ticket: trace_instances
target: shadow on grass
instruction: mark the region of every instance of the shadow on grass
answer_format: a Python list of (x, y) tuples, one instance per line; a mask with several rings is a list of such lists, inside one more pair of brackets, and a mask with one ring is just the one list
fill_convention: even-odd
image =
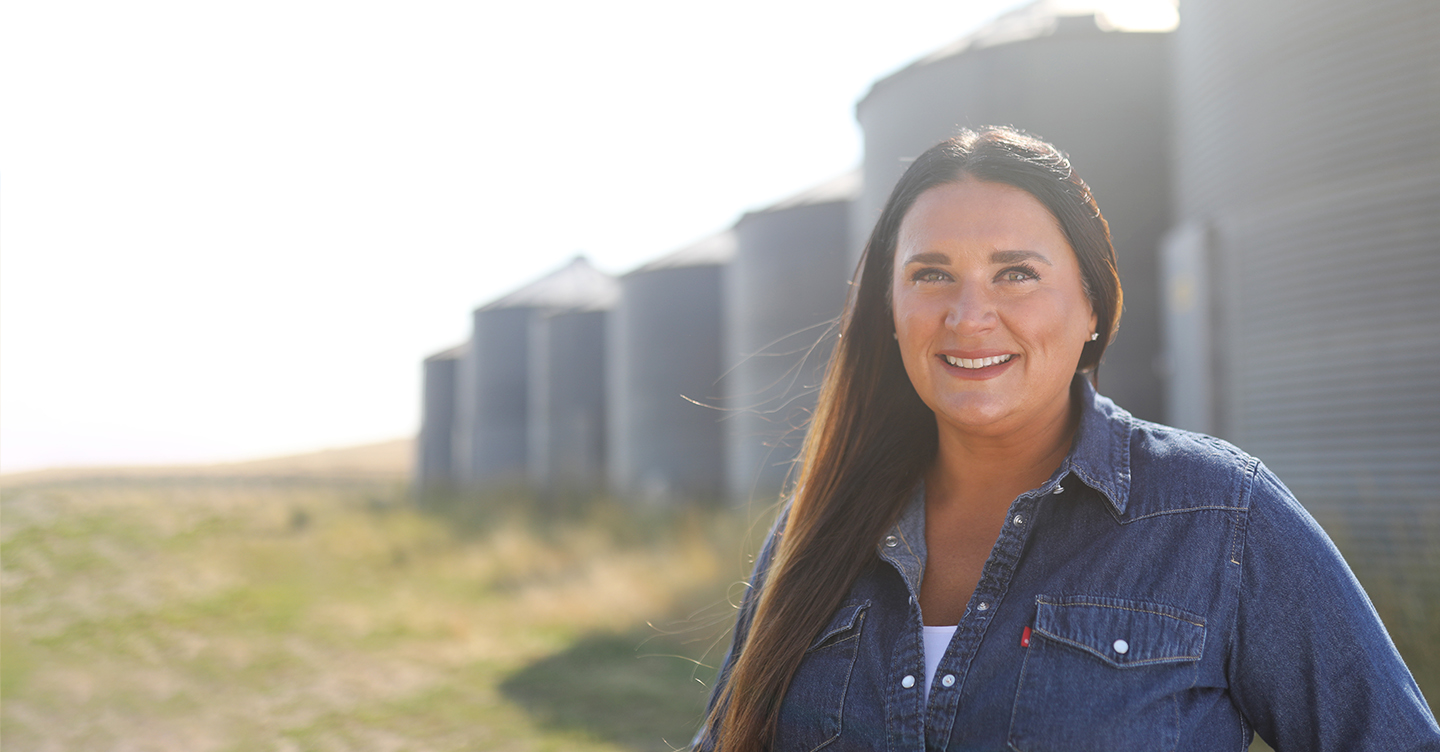
[[(715, 671), (684, 655), (695, 648), (675, 635), (658, 635), (643, 629), (622, 633), (595, 633), (582, 638), (568, 649), (535, 662), (514, 673), (500, 685), (501, 692), (547, 727), (584, 732), (591, 737), (632, 749), (659, 752), (685, 748), (701, 722)], [(712, 654), (707, 663), (716, 664), (721, 656)]]

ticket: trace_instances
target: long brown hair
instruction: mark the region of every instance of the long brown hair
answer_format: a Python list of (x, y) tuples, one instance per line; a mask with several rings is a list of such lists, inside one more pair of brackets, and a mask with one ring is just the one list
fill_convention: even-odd
[(1062, 153), (1046, 142), (1010, 128), (991, 127), (962, 133), (926, 151), (911, 165), (894, 188), (867, 243), (806, 440), (786, 527), (777, 547), (745, 644), (732, 647), (737, 659), (707, 721), (718, 750), (737, 752), (766, 749), (773, 739), (780, 705), (805, 652), (864, 568), (874, 561), (876, 544), (894, 522), (919, 479), (936, 455), (936, 420), (910, 384), (892, 333), (891, 276), (900, 224), (917, 198), (928, 189), (967, 177), (1014, 186), (1034, 195), (1056, 217), (1078, 258), (1087, 295), (1096, 314), (1099, 339), (1086, 344), (1076, 370), (1092, 371), (1099, 363), (1120, 319), (1121, 293), (1108, 227), (1086, 186)]

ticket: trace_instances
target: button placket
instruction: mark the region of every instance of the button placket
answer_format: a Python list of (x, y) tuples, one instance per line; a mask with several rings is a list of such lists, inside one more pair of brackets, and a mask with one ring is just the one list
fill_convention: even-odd
[[(958, 688), (962, 686), (971, 660), (979, 649), (998, 613), (998, 607), (1010, 588), (1031, 530), (1035, 528), (1034, 519), (1045, 493), (1036, 491), (1021, 495), (1011, 507), (1009, 523), (1002, 530), (991, 557), (982, 571), (971, 608), (961, 620), (951, 652), (947, 652), (943, 667), (951, 673), (940, 673), (936, 688), (957, 690), (938, 694), (932, 688), (929, 718), (939, 720), (939, 727), (927, 728), (927, 734), (933, 731), (940, 738), (948, 738), (959, 707), (961, 693)], [(1059, 493), (1055, 488), (1049, 493)]]

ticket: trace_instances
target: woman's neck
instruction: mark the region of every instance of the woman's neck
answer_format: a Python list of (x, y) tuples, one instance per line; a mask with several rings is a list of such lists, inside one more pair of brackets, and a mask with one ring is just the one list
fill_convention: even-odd
[(1015, 497), (1044, 483), (1060, 465), (1069, 452), (1078, 423), (1078, 413), (1071, 399), (1071, 404), (1042, 423), (1002, 433), (982, 434), (943, 425), (939, 426), (936, 459), (925, 475), (927, 505), (960, 504), (966, 506), (999, 507), (996, 512), (1002, 514)]

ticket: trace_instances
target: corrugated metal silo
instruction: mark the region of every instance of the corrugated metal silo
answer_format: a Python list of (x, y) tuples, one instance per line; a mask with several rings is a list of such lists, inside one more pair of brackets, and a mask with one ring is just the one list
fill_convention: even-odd
[[(1197, 332), (1169, 343), (1173, 364), (1194, 363), (1171, 383), (1174, 410), (1189, 415), (1190, 425), (1231, 439), (1273, 468), (1361, 566), (1387, 568), (1404, 587), (1423, 587), (1429, 599), (1440, 595), (1440, 509), (1433, 496), (1440, 479), (1440, 325), (1440, 143), (1435, 133), (1440, 117), (1440, 4), (1427, 0), (1281, 2), (1277, 0), (1187, 0), (1176, 42), (1175, 230), (1168, 245), (1171, 326)], [(1209, 288), (1203, 297), (1184, 293)]]
[(583, 257), (578, 257), (564, 267), (474, 311), (471, 345), (460, 374), (460, 420), (456, 433), (457, 477), (471, 485), (510, 485), (523, 483), (528, 479), (530, 447), (531, 333), (532, 321), (545, 313), (588, 306), (597, 296), (613, 289), (613, 279), (591, 266)]
[(734, 235), (726, 231), (638, 268), (621, 277), (622, 296), (611, 317), (609, 474), (613, 490), (619, 495), (652, 500), (717, 498), (723, 494), (725, 465), (722, 413), (690, 401), (718, 406), (722, 364), (722, 282), (724, 270), (736, 251)]
[(452, 443), (457, 407), (456, 401), (459, 365), (469, 347), (467, 343), (446, 350), (426, 358), (423, 367), (421, 427), (416, 445), (417, 456), (415, 481), (418, 491), (437, 490), (453, 486), (456, 480), (454, 472)]
[(849, 212), (860, 187), (859, 173), (851, 173), (760, 211), (746, 213), (735, 225), (736, 255), (727, 272), (725, 287), (725, 365), (729, 368), (723, 381), (727, 408), (733, 412), (726, 417), (727, 467), (727, 494), (735, 502), (771, 496), (781, 491), (800, 446), (836, 331), (829, 325), (841, 315), (854, 265), (849, 252)]
[(541, 313), (531, 321), (530, 455), (528, 464), (531, 483), (535, 488), (551, 492), (586, 492), (603, 487), (605, 479), (606, 429), (606, 364), (608, 353), (606, 324), (619, 290), (613, 279), (598, 280), (592, 301), (575, 308)]
[(1140, 417), (1163, 418), (1157, 249), (1169, 223), (1169, 33), (1131, 29), (1173, 27), (1174, 7), (1163, 0), (1153, 3), (1040, 0), (1003, 16), (973, 34), (876, 83), (855, 108), (865, 135), (864, 187), (852, 216), (853, 253), (858, 255), (892, 187), (913, 157), (962, 128), (994, 124), (1015, 125), (1054, 143), (1071, 155), (1076, 168), (1089, 184), (1111, 227), (1125, 293), (1125, 308), (1119, 335), (1109, 348), (1100, 373), (1101, 390)]

